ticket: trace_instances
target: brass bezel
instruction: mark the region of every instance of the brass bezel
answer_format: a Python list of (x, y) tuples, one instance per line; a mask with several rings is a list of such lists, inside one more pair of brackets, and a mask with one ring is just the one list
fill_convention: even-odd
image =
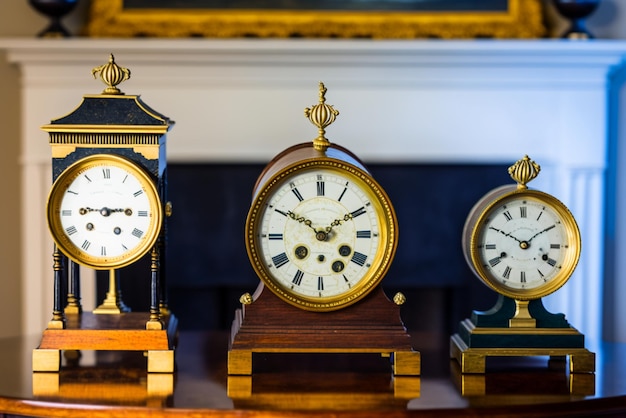
[[(377, 182), (366, 172), (350, 164), (329, 158), (323, 157), (318, 159), (301, 161), (286, 167), (271, 178), (262, 186), (255, 198), (248, 213), (245, 228), (246, 249), (254, 270), (265, 285), (282, 300), (292, 305), (305, 310), (325, 312), (344, 308), (355, 303), (364, 297), (380, 283), (389, 269), (397, 248), (398, 224), (394, 209), (387, 195)], [(344, 176), (350, 178), (371, 196), (371, 203), (376, 209), (380, 229), (381, 243), (375, 259), (370, 270), (358, 284), (342, 294), (336, 296), (323, 298), (316, 298), (295, 294), (283, 286), (274, 279), (260, 253), (259, 235), (258, 231), (267, 202), (278, 188), (294, 175), (306, 171), (313, 171), (320, 169), (340, 172)]]
[(486, 37), (499, 38), (538, 38), (546, 34), (543, 22), (542, 2), (538, 0), (508, 0), (508, 10), (504, 12), (452, 12), (442, 11), (426, 12), (373, 10), (349, 11), (245, 9), (218, 9), (200, 8), (192, 9), (162, 8), (134, 9), (124, 8), (124, 0), (92, 0), (86, 32), (87, 36), (104, 37), (211, 37), (222, 38), (245, 37), (326, 37), (392, 39), (429, 38), (436, 37), (445, 39)]
[[(118, 155), (108, 154), (98, 154), (85, 157), (72, 164), (58, 176), (50, 191), (46, 210), (48, 226), (54, 241), (62, 253), (77, 263), (96, 269), (107, 269), (124, 267), (136, 261), (148, 252), (156, 243), (160, 235), (162, 224), (162, 207), (157, 189), (151, 176), (142, 168), (127, 158)], [(67, 236), (61, 224), (59, 208), (65, 192), (72, 182), (85, 170), (99, 165), (106, 165), (119, 167), (125, 170), (138, 179), (149, 200), (153, 215), (149, 230), (145, 232), (145, 237), (139, 245), (122, 256), (114, 257), (97, 257), (87, 254), (79, 247), (75, 246)]]
[[(484, 198), (488, 199), (484, 208), (480, 201), (474, 209), (480, 211), (477, 217), (472, 221), (474, 213), (468, 217), (469, 222), (473, 222), (469, 227), (469, 249), (465, 249), (473, 271), (488, 287), (505, 296), (519, 300), (528, 300), (541, 298), (554, 292), (566, 283), (574, 271), (580, 258), (581, 246), (581, 236), (576, 221), (567, 207), (555, 197), (546, 193), (537, 190), (518, 188), (512, 189), (503, 187), (502, 194), (494, 198), (490, 193)], [(500, 207), (507, 202), (522, 199), (537, 201), (551, 208), (559, 215), (567, 235), (568, 249), (560, 270), (549, 282), (534, 288), (526, 289), (514, 289), (503, 285), (498, 279), (493, 277), (488, 270), (484, 268), (483, 263), (478, 255), (477, 241), (482, 232), (485, 221), (496, 207)]]

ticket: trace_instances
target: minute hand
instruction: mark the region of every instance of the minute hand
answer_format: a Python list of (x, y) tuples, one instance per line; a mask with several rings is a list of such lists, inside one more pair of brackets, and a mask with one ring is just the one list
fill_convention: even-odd
[(541, 234), (554, 228), (557, 225), (552, 225), (538, 232), (534, 235), (528, 240), (529, 243), (536, 237)]
[(504, 235), (505, 236), (509, 237), (520, 243), (523, 242), (517, 238), (510, 233), (506, 233), (503, 231), (494, 227), (490, 226), (489, 228), (494, 230)]

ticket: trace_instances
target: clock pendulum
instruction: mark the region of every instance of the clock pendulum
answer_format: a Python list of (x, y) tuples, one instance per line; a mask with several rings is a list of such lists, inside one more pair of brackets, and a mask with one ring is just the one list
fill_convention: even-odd
[[(98, 75), (107, 86), (100, 95), (85, 95), (81, 103), (73, 112), (42, 127), (51, 136), (53, 184), (48, 197), (47, 221), (55, 245), (53, 258), (54, 284), (53, 314), (38, 348), (33, 351), (33, 371), (58, 371), (61, 363), (60, 353), (83, 350), (147, 351), (147, 372), (174, 372), (174, 350), (176, 342), (177, 320), (167, 306), (164, 267), (167, 238), (167, 217), (171, 212), (171, 205), (167, 200), (166, 163), (166, 134), (174, 122), (151, 109), (137, 95), (126, 95), (116, 86), (130, 77), (130, 71), (117, 65), (112, 54), (109, 62), (92, 70), (94, 77)], [(150, 269), (144, 278), (150, 282), (150, 306), (148, 312), (131, 312), (122, 300), (119, 289), (120, 269), (135, 263), (145, 257), (150, 257)], [(85, 312), (81, 304), (79, 266), (109, 271), (109, 290), (103, 303), (91, 312)], [(123, 277), (125, 281), (139, 278)], [(66, 287), (69, 294), (62, 295)]]
[(593, 372), (595, 368), (595, 355), (584, 347), (584, 335), (570, 325), (563, 314), (552, 314), (543, 307), (542, 298), (556, 291), (568, 281), (580, 259), (581, 237), (576, 221), (566, 206), (552, 195), (528, 188), (527, 184), (539, 174), (540, 166), (526, 156), (509, 168), (509, 173), (517, 184), (501, 186), (489, 192), (476, 203), (467, 217), (462, 236), (463, 253), (470, 268), (479, 280), (498, 294), (498, 299), (494, 307), (484, 312), (474, 311), (471, 317), (461, 322), (458, 333), (451, 337), (451, 356), (459, 362), (462, 373), (484, 373), (486, 357), (511, 356), (533, 356), (570, 357), (570, 372)]
[(244, 294), (241, 299), (242, 305), (236, 312), (232, 327), (228, 358), (228, 376), (253, 374), (253, 353), (377, 353), (392, 360), (392, 369), (395, 376), (416, 376), (420, 374), (420, 353), (412, 349), (410, 338), (400, 317), (399, 305), (405, 301), (402, 294), (395, 295), (395, 303), (389, 300), (382, 290), (381, 283), (391, 264), (397, 247), (398, 225), (393, 207), (387, 195), (355, 154), (325, 138), (325, 130), (336, 118), (338, 111), (325, 102), (326, 87), (320, 82), (319, 103), (305, 110), (305, 115), (318, 129), (320, 135), (311, 142), (295, 145), (278, 154), (261, 173), (255, 185), (252, 202), (245, 224), (245, 243), (252, 266), (260, 281), (254, 295)]

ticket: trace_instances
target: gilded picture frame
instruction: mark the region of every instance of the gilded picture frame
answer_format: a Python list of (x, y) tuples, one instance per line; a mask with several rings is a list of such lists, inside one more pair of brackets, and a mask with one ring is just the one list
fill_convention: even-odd
[[(91, 6), (85, 34), (94, 37), (210, 37), (219, 38), (250, 37), (277, 38), (300, 37), (399, 39), (422, 38), (537, 38), (543, 36), (545, 32), (543, 21), (541, 0), (507, 0), (506, 10), (485, 10), (451, 11), (446, 9), (425, 11), (369, 10), (328, 10), (246, 9), (236, 8), (220, 9), (199, 7), (191, 9), (173, 6), (164, 8), (151, 8), (148, 1), (142, 8), (125, 7), (125, 0), (91, 0)], [(196, 0), (196, 4), (202, 4), (202, 0)]]

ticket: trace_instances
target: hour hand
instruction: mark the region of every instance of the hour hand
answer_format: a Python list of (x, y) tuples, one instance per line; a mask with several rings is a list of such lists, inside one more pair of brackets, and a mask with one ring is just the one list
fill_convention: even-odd
[(121, 212), (127, 212), (129, 209), (124, 210), (124, 209), (117, 208), (119, 209), (110, 208), (105, 206), (99, 209), (87, 207), (81, 208), (80, 207), (79, 212), (82, 216), (90, 212), (97, 212), (103, 216), (106, 217), (110, 216), (112, 213)]
[(304, 217), (296, 215), (294, 212), (290, 211), (287, 212), (288, 217), (311, 228), (312, 229), (316, 232), (317, 232), (315, 228), (312, 226), (312, 222)]

